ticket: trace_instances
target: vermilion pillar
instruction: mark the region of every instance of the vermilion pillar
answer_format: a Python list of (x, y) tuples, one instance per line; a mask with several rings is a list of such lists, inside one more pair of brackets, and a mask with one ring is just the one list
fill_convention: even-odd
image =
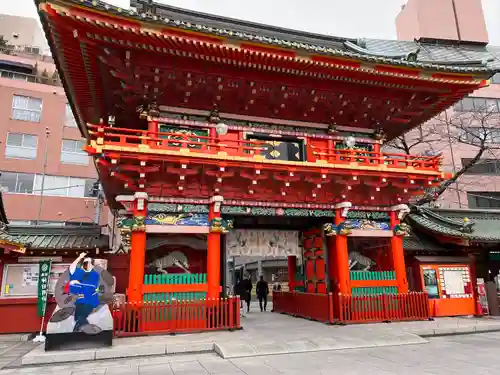
[(288, 256), (288, 279), (289, 291), (294, 291), (296, 286), (296, 281), (295, 279), (297, 267), (297, 257), (295, 256)]
[[(329, 237), (329, 254), (333, 256), (329, 257), (329, 262), (335, 261), (334, 274), (337, 278), (337, 292), (343, 294), (350, 294), (350, 277), (348, 253), (347, 235), (336, 234), (338, 235)], [(346, 220), (347, 211), (350, 206), (345, 203), (337, 206), (345, 205), (345, 207), (340, 207), (336, 209), (335, 223), (337, 227)], [(334, 255), (330, 250), (330, 249), (334, 249)]]
[(144, 280), (145, 254), (146, 250), (146, 242), (145, 219), (147, 215), (147, 205), (148, 197), (147, 193), (139, 192), (134, 194), (133, 212), (135, 223), (132, 227), (131, 240), (129, 282), (127, 292), (128, 302), (138, 302), (142, 301), (142, 287)]
[[(148, 133), (149, 137), (154, 138), (158, 138), (159, 126), (158, 122), (156, 121), (148, 121)], [(154, 144), (158, 141), (152, 141), (152, 144)]]
[(208, 298), (219, 298), (220, 282), (220, 265), (221, 253), (220, 255), (221, 247), (221, 231), (214, 228), (212, 228), (212, 220), (222, 217), (221, 216), (220, 208), (223, 201), (223, 196), (213, 196), (210, 201), (209, 215), (210, 229), (207, 242), (208, 243), (207, 256), (207, 282), (208, 286), (207, 295)]
[[(397, 235), (394, 233), (391, 239), (391, 248), (393, 268), (396, 274), (396, 278), (398, 286), (399, 293), (408, 293), (408, 284), (406, 274), (406, 270), (404, 257), (403, 240), (404, 236), (400, 235)], [(393, 211), (390, 215), (390, 223), (393, 230), (395, 226), (400, 224), (400, 220), (398, 217), (398, 211)]]

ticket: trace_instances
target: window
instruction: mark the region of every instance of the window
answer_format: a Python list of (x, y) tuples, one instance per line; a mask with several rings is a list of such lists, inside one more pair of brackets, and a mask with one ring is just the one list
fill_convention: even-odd
[(469, 208), (493, 209), (500, 209), (500, 192), (467, 192)]
[[(24, 226), (37, 225), (42, 226), (59, 227), (63, 227), (67, 224), (66, 223), (61, 221), (41, 221), (37, 222), (36, 220), (9, 220), (9, 225), (12, 226)], [(72, 224), (75, 223), (79, 225), (81, 223), (79, 222), (72, 222)], [(94, 223), (90, 223), (91, 226)], [(86, 224), (90, 224), (88, 223), (83, 223)]]
[(69, 164), (73, 164), (88, 165), (89, 163), (89, 157), (87, 153), (82, 149), (85, 145), (85, 141), (63, 139), (62, 144), (62, 148), (61, 155), (60, 159), (61, 163)]
[(77, 126), (77, 124), (70, 105), (67, 102), (66, 106), (65, 115), (65, 126), (68, 127), (72, 127), (76, 128)]
[(42, 107), (42, 99), (25, 96), (14, 95), (12, 105), (12, 118), (16, 120), (38, 122), (40, 122)]
[(500, 73), (495, 74), (492, 78), (491, 81), (494, 84), (500, 84)]
[[(496, 159), (483, 159), (474, 165), (469, 168), (464, 174), (487, 175), (500, 175), (500, 161)], [(462, 158), (462, 166), (468, 165), (472, 159)]]
[(33, 193), (33, 189), (35, 176), (34, 174), (30, 174), (7, 172), (2, 172), (0, 176), (0, 187), (3, 192), (14, 193), (25, 193), (29, 194)]
[[(62, 176), (48, 176), (46, 175), (44, 180), (43, 195), (47, 196), (80, 197), (92, 197), (92, 186), (97, 180)], [(36, 194), (41, 194), (42, 186), (43, 175), (36, 175), (34, 186), (35, 188)]]
[(462, 112), (479, 111), (496, 112), (500, 112), (500, 99), (490, 98), (468, 97), (458, 102), (454, 106), (454, 110)]
[(37, 143), (38, 137), (35, 135), (24, 134), (18, 133), (8, 133), (7, 138), (5, 153), (5, 157), (10, 158), (35, 159), (37, 155)]
[(9, 225), (18, 226), (29, 226), (31, 223), (31, 221), (29, 220), (9, 220)]
[(475, 127), (468, 127), (467, 129), (463, 129), (462, 139), (473, 144), (479, 144), (483, 140), (487, 143), (500, 143), (500, 128)]
[(424, 284), (424, 288), (426, 292), (427, 292), (430, 299), (438, 299), (439, 297), (439, 290), (436, 270), (432, 269), (424, 269), (423, 272)]

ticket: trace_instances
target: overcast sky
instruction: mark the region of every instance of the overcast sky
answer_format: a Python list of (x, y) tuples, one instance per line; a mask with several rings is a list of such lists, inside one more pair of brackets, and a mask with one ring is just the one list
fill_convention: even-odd
[[(307, 31), (338, 36), (392, 39), (396, 38), (395, 24), (394, 20), (405, 0), (255, 0), (249, 1), (237, 0), (156, 0), (171, 5), (229, 17), (244, 19), (251, 21)], [(500, 0), (482, 0), (490, 38), (490, 44), (500, 46)], [(32, 17), (37, 17), (34, 0), (0, 0), (0, 13)], [(125, 8), (129, 6), (129, 0), (107, 0), (108, 3)]]

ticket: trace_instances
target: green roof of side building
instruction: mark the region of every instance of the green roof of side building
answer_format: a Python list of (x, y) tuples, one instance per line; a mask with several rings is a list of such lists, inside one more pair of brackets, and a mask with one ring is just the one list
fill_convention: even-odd
[(467, 245), (485, 243), (500, 243), (500, 210), (481, 210), (463, 209), (459, 210), (445, 209), (439, 209), (417, 208), (408, 218), (411, 225), (416, 228), (432, 234), (462, 240), (463, 244)]
[(59, 249), (76, 250), (88, 250), (96, 248), (104, 249), (108, 249), (108, 236), (101, 234), (101, 227), (97, 225), (91, 225), (87, 226), (68, 226), (59, 228), (47, 226), (9, 226), (7, 230), (7, 234), (13, 241), (24, 244), (29, 249), (46, 249), (55, 250)]

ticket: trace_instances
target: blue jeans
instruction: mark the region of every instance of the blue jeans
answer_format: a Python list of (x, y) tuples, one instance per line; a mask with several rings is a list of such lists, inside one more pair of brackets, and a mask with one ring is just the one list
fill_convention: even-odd
[(92, 305), (86, 304), (77, 304), (79, 303), (75, 304), (75, 311), (74, 315), (75, 321), (74, 332), (78, 332), (81, 327), (86, 325), (90, 323), (88, 321), (87, 319), (94, 309)]

